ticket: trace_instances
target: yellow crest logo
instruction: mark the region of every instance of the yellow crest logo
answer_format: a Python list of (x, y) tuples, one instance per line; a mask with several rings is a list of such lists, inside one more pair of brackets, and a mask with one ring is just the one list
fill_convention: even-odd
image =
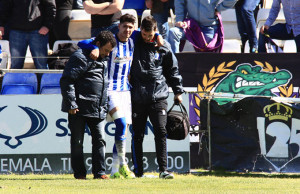
[(269, 118), (270, 122), (272, 120), (281, 120), (288, 121), (288, 119), (292, 117), (293, 112), (292, 108), (289, 107), (279, 103), (273, 103), (275, 104), (268, 105), (264, 107), (263, 111), (265, 115), (266, 118)]

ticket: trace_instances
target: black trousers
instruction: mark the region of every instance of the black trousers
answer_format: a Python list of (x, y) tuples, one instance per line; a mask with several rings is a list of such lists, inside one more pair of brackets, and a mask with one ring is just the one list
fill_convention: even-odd
[(85, 177), (87, 172), (84, 161), (83, 149), (83, 145), (85, 129), (86, 124), (89, 128), (91, 133), (92, 141), (92, 173), (94, 174), (94, 178), (97, 178), (105, 174), (106, 167), (105, 166), (105, 147), (106, 143), (104, 139), (104, 134), (105, 120), (97, 118), (93, 118), (81, 116), (75, 114), (75, 115), (68, 114), (69, 126), (71, 133), (71, 165), (74, 172), (74, 177), (77, 178), (81, 177)]
[(153, 126), (155, 139), (156, 154), (157, 160), (159, 167), (159, 171), (163, 171), (167, 170), (167, 158), (166, 137), (167, 133), (166, 131), (167, 107), (168, 105), (166, 100), (160, 100), (160, 101), (148, 104), (140, 104), (132, 102), (132, 128), (133, 132), (132, 139), (132, 158), (134, 166), (134, 172), (137, 177), (143, 176), (143, 142), (147, 120), (148, 116)]
[(53, 26), (49, 33), (49, 43), (50, 49), (53, 49), (53, 45), (55, 41), (60, 40), (71, 40), (71, 39), (68, 33), (68, 30), (71, 17), (71, 10), (57, 9), (56, 15)]

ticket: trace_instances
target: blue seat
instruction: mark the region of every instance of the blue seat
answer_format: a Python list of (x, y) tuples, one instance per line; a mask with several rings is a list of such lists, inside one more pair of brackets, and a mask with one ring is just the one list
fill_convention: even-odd
[(143, 12), (145, 9), (145, 1), (143, 0), (126, 0), (124, 4), (123, 9), (134, 9), (136, 10), (138, 15), (141, 16)]
[(8, 94), (37, 94), (37, 78), (36, 74), (32, 73), (6, 73), (3, 78), (1, 94), (3, 95)]
[(59, 94), (61, 93), (60, 84), (60, 79), (62, 75), (63, 74), (57, 73), (46, 73), (42, 75), (40, 87), (40, 94)]

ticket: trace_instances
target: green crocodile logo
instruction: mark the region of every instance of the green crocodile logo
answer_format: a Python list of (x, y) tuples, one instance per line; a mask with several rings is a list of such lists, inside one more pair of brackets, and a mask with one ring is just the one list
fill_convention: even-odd
[(237, 66), (236, 70), (231, 72), (219, 82), (215, 89), (214, 93), (226, 93), (239, 94), (250, 95), (273, 96), (277, 96), (270, 90), (277, 87), (288, 83), (292, 77), (291, 73), (286, 70), (280, 70), (276, 72), (266, 72), (262, 71), (262, 67), (257, 65), (258, 66), (252, 66), (248, 63), (244, 63)]

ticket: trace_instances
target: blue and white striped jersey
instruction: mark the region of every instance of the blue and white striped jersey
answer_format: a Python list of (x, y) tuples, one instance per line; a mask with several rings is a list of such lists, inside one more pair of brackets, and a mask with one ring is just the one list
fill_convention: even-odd
[[(110, 55), (108, 63), (108, 77), (109, 81), (108, 90), (113, 91), (125, 91), (130, 90), (130, 86), (128, 78), (133, 57), (134, 47), (134, 42), (135, 38), (139, 32), (135, 31), (130, 38), (129, 38), (127, 42), (120, 42), (117, 37), (116, 35), (115, 35), (117, 43)], [(93, 38), (84, 40), (78, 42), (78, 46), (83, 49), (94, 50), (92, 49), (97, 49), (99, 48), (91, 43), (95, 40), (94, 36)]]
[(133, 41), (130, 37), (127, 42), (120, 42), (116, 36), (117, 44), (113, 49), (113, 50), (110, 54), (110, 58), (108, 62), (108, 75), (109, 83), (108, 90), (115, 91), (125, 91), (130, 90), (130, 86), (128, 78), (133, 57), (134, 47), (134, 43)]

